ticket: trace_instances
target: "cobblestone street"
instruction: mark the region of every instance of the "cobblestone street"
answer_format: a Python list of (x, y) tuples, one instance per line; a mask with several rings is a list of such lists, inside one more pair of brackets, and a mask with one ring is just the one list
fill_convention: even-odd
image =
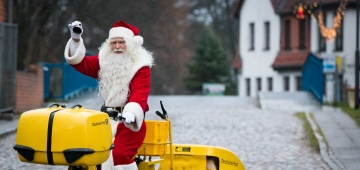
[[(155, 114), (156, 110), (161, 111), (160, 104), (161, 99), (172, 123), (173, 127), (173, 143), (182, 143), (212, 145), (226, 148), (234, 152), (240, 159), (248, 170), (254, 169), (279, 170), (301, 169), (306, 170), (310, 169), (315, 170), (329, 169), (322, 159), (319, 153), (312, 150), (307, 143), (301, 121), (290, 112), (278, 112), (261, 110), (255, 106), (253, 102), (235, 97), (173, 96), (151, 96), (149, 100), (150, 111), (146, 114), (146, 119), (160, 119)], [(56, 169), (67, 169), (63, 166), (53, 166), (24, 163), (19, 161), (16, 151), (12, 148), (15, 143), (15, 134), (10, 134), (0, 140), (0, 169), (5, 170)], [(96, 109), (100, 107), (92, 96), (80, 102), (87, 108)], [(86, 106), (89, 102), (92, 106)]]

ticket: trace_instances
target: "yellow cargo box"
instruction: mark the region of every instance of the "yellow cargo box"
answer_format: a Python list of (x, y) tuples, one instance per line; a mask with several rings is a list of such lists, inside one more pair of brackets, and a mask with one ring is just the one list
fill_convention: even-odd
[(155, 156), (160, 155), (164, 155), (166, 152), (166, 146), (168, 142), (169, 136), (169, 122), (167, 121), (146, 120), (145, 120), (146, 126), (146, 135), (142, 146), (138, 151), (139, 155)]
[[(168, 146), (166, 155), (159, 157), (163, 160), (160, 164), (159, 170), (169, 170), (172, 165), (174, 170), (184, 170), (182, 169), (191, 170), (203, 170), (207, 169), (207, 165), (211, 162), (218, 170), (245, 170), (245, 166), (235, 153), (225, 148), (214, 146), (205, 145), (187, 144), (173, 144), (171, 149), (170, 146)], [(171, 162), (171, 157), (173, 156), (173, 162)], [(171, 155), (172, 151), (173, 155)]]
[(109, 117), (106, 113), (98, 111), (86, 109), (79, 105), (69, 108), (55, 104), (47, 108), (32, 110), (23, 113), (19, 120), (14, 149), (17, 150), (19, 159), (24, 162), (54, 165), (68, 165), (72, 166), (87, 165), (96, 165), (105, 162), (109, 156), (112, 148), (112, 142), (111, 127)]

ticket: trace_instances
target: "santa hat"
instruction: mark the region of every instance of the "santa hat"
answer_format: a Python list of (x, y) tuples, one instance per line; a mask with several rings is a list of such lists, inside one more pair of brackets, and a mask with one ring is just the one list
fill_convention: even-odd
[(138, 45), (142, 45), (143, 43), (143, 38), (139, 35), (139, 31), (137, 27), (131, 25), (121, 20), (117, 22), (116, 22), (110, 30), (108, 39), (110, 40), (111, 38), (120, 37), (124, 38), (131, 41), (132, 40)]

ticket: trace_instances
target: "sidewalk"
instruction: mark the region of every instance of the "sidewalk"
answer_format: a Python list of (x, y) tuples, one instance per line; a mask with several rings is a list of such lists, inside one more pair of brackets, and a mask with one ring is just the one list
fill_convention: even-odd
[(340, 109), (326, 106), (323, 106), (322, 110), (313, 112), (314, 119), (322, 131), (327, 141), (328, 146), (325, 151), (328, 155), (327, 159), (329, 166), (333, 169), (360, 170), (360, 128), (347, 114), (342, 112)]
[(15, 117), (11, 120), (6, 120), (0, 119), (0, 137), (2, 137), (4, 135), (15, 132), (17, 128), (18, 120), (19, 120), (18, 117)]
[[(267, 110), (287, 111), (296, 113), (297, 112), (305, 112), (315, 134), (319, 142), (321, 155), (323, 159), (332, 170), (360, 170), (360, 127), (356, 125), (355, 121), (350, 118), (347, 114), (342, 112), (340, 109), (327, 106), (321, 106), (309, 93), (303, 92), (295, 92), (293, 93), (264, 93), (260, 94), (260, 100), (261, 108)], [(323, 140), (321, 135), (318, 132), (318, 125), (326, 139), (327, 143)], [(314, 118), (311, 118), (309, 112), (313, 114)]]

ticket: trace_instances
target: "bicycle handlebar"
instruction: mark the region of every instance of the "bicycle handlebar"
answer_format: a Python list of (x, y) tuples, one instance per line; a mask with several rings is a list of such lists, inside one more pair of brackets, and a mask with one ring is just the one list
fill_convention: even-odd
[[(124, 121), (125, 119), (125, 118), (121, 116), (121, 114), (118, 110), (112, 109), (110, 110), (104, 110), (103, 112), (107, 113), (111, 119), (116, 120)], [(120, 115), (118, 114), (120, 113)]]
[(162, 113), (158, 111), (155, 112), (156, 114), (157, 115), (161, 118), (165, 120), (166, 118), (167, 120), (168, 116), (166, 110), (165, 110), (163, 105), (161, 100), (160, 102), (161, 108), (163, 113)]
[[(111, 119), (116, 120), (125, 121), (125, 118), (121, 116), (121, 113), (117, 110), (116, 109), (108, 108), (106, 109), (102, 107), (101, 110), (103, 112), (107, 113)], [(154, 112), (162, 119), (166, 120), (168, 117), (167, 113), (162, 103), (162, 101), (160, 101), (161, 108), (163, 113), (162, 113), (159, 111)], [(120, 113), (120, 115), (118, 114)]]

